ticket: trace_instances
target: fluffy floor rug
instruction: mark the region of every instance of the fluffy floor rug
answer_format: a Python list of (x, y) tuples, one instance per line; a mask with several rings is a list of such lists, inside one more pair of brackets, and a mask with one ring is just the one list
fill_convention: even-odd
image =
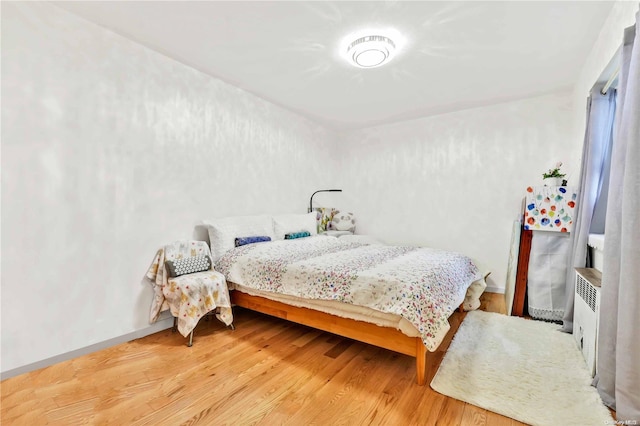
[(432, 389), (445, 395), (532, 425), (598, 425), (615, 424), (608, 409), (604, 406), (595, 388), (590, 386), (591, 378), (581, 354), (571, 336), (558, 330), (559, 326), (553, 324), (480, 311), (468, 313), (453, 340), (431, 384)]

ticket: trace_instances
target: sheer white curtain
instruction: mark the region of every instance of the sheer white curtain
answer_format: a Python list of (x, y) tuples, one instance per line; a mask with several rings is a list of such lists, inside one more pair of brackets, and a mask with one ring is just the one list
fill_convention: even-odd
[(564, 300), (563, 331), (572, 332), (573, 325), (574, 303), (575, 267), (586, 267), (587, 255), (587, 243), (596, 204), (601, 194), (602, 181), (609, 161), (609, 152), (612, 142), (616, 105), (616, 92), (610, 89), (605, 96), (601, 93), (602, 85), (595, 85), (587, 103), (587, 124), (583, 149), (581, 171), (579, 184), (580, 188), (578, 202), (576, 206), (576, 221), (571, 235), (568, 266), (565, 279)]
[(602, 282), (601, 305), (598, 341), (597, 375), (594, 381), (604, 402), (616, 410), (618, 421), (634, 421), (640, 424), (640, 29), (638, 12), (635, 26), (627, 29), (624, 36), (614, 139), (611, 160), (611, 169), (606, 221), (606, 236)]

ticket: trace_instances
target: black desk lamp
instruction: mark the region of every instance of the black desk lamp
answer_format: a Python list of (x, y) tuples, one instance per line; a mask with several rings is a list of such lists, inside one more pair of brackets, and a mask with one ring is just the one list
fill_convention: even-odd
[(324, 190), (321, 190), (315, 191), (312, 195), (310, 199), (310, 205), (308, 210), (308, 214), (309, 213), (313, 211), (312, 201), (313, 203), (313, 197), (316, 193), (321, 192), (342, 192), (342, 190), (340, 189), (328, 189)]

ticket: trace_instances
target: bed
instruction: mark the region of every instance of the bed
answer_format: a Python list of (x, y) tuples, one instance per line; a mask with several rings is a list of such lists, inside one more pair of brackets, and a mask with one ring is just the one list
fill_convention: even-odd
[[(196, 227), (194, 238), (209, 241), (217, 269), (226, 276), (233, 304), (416, 357), (417, 384), (423, 385), (425, 381), (427, 351), (435, 351), (450, 329), (448, 318), (460, 305), (466, 310), (478, 309), (480, 295), (486, 287), (485, 275), (471, 259), (459, 253), (422, 247), (392, 246), (316, 234), (315, 215), (248, 216), (200, 222)], [(236, 246), (233, 242), (238, 237), (264, 236), (271, 240)], [(288, 239), (284, 236), (297, 235), (302, 232), (310, 236)]]

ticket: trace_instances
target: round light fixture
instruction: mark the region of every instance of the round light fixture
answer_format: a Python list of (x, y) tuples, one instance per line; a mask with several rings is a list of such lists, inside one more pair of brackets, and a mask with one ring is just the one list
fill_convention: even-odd
[(350, 43), (346, 51), (354, 65), (363, 68), (370, 68), (379, 66), (390, 60), (395, 50), (395, 44), (392, 39), (385, 36), (377, 35), (369, 35), (357, 39)]
[(373, 30), (370, 29), (351, 34), (343, 39), (340, 48), (342, 56), (353, 65), (360, 68), (375, 68), (387, 63), (395, 56), (404, 43), (404, 39), (395, 29), (379, 30)]

